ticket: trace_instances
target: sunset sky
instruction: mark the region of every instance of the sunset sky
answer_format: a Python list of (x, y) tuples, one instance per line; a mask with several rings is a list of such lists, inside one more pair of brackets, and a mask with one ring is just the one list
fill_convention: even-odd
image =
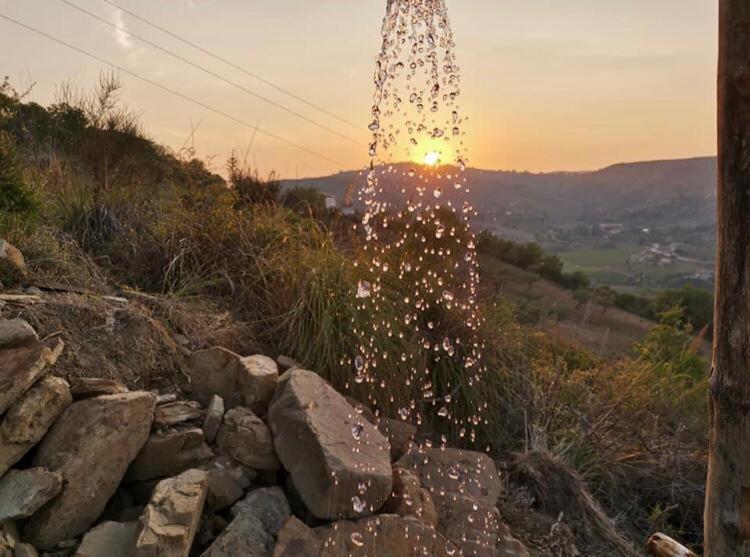
[[(715, 154), (715, 85), (717, 2), (710, 0), (447, 0), (456, 37), (458, 61), (463, 71), (462, 111), (470, 116), (467, 139), (472, 167), (537, 171), (594, 169), (616, 162), (697, 156)], [(258, 133), (250, 155), (262, 172), (275, 170), (285, 177), (321, 175), (363, 166), (367, 160), (367, 126), (373, 91), (372, 76), (385, 0), (117, 0), (111, 1), (357, 125), (354, 129), (163, 34), (101, 0), (68, 0), (75, 4), (316, 121), (356, 140), (355, 144), (293, 116), (95, 20), (58, 0), (0, 0), (0, 12), (223, 112), (327, 157), (327, 161)], [(125, 103), (142, 113), (144, 127), (153, 138), (176, 148), (184, 143), (194, 125), (196, 151), (219, 169), (230, 150), (249, 146), (253, 130), (122, 73)], [(0, 71), (20, 88), (34, 81), (33, 100), (45, 104), (54, 99), (56, 86), (72, 78), (79, 87), (91, 87), (105, 65), (0, 18)]]

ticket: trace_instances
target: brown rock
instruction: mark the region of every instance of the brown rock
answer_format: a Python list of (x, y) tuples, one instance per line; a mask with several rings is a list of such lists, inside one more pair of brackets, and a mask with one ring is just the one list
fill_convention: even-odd
[(16, 520), (29, 517), (62, 491), (63, 477), (59, 472), (51, 472), (44, 468), (31, 468), (23, 470), (10, 470), (0, 481), (0, 523), (10, 520)]
[(241, 407), (237, 407), (227, 412), (216, 439), (216, 443), (221, 451), (246, 466), (261, 470), (278, 470), (279, 462), (275, 454), (273, 441), (268, 426), (249, 409)]
[(199, 403), (192, 401), (177, 401), (161, 405), (156, 407), (153, 428), (165, 427), (200, 418), (203, 414)]
[(22, 253), (15, 246), (0, 238), (0, 281), (11, 283), (15, 283), (28, 277), (28, 270)]
[(221, 396), (227, 409), (242, 405), (250, 408), (257, 413), (265, 414), (268, 403), (273, 395), (278, 378), (278, 367), (272, 359), (259, 355), (244, 358), (224, 348), (215, 347), (211, 349), (195, 352), (191, 355), (188, 365), (190, 371), (192, 392), (195, 398), (206, 406), (214, 395)]
[(238, 382), (241, 389), (244, 405), (259, 415), (265, 415), (276, 388), (279, 376), (277, 364), (274, 360), (262, 355), (255, 355), (241, 359), (238, 375)]
[(388, 418), (381, 418), (377, 424), (377, 428), (388, 438), (391, 448), (391, 458), (394, 463), (414, 447), (414, 441), (417, 431), (417, 427), (410, 423)]
[(422, 486), (430, 492), (438, 514), (438, 530), (457, 545), (464, 554), (480, 557), (495, 557), (500, 521), (495, 507), (502, 488), (495, 464), (486, 454), (456, 449), (418, 449), (414, 448), (401, 459), (396, 465), (413, 471), (419, 476)]
[(216, 347), (192, 353), (188, 363), (191, 381), (191, 390), (194, 398), (206, 406), (214, 394), (222, 397), (227, 408), (232, 408), (242, 403), (241, 393), (238, 384), (238, 370), (241, 357), (230, 351), (220, 347)]
[(255, 471), (240, 464), (225, 456), (220, 456), (203, 468), (208, 474), (208, 492), (205, 506), (212, 510), (220, 510), (231, 505), (240, 499), (257, 475)]
[(71, 393), (76, 401), (97, 396), (119, 394), (128, 392), (128, 388), (123, 384), (111, 379), (103, 378), (81, 377), (83, 378), (75, 378), (71, 380)]
[(274, 550), (273, 557), (317, 557), (320, 555), (322, 542), (314, 532), (306, 525), (292, 515), (278, 533), (276, 546)]
[[(378, 511), (391, 493), (392, 474), (389, 443), (374, 426), (361, 417), (345, 399), (315, 373), (297, 368), (286, 372), (279, 381), (279, 387), (269, 409), (268, 420), (272, 431), (277, 455), (289, 473), (295, 486), (306, 505), (318, 518), (326, 519), (362, 516)], [(363, 494), (360, 490), (360, 484), (367, 486)]]
[(207, 409), (205, 418), (203, 424), (203, 432), (206, 442), (210, 444), (214, 442), (225, 413), (225, 407), (223, 399), (217, 395), (213, 395)]
[(188, 557), (200, 520), (207, 492), (208, 476), (205, 471), (193, 469), (184, 472), (175, 477), (161, 481), (157, 486), (150, 502), (139, 521), (135, 550), (132, 557)]
[(184, 428), (173, 431), (158, 431), (151, 434), (142, 449), (138, 454), (129, 469), (126, 477), (127, 481), (141, 481), (172, 476), (190, 468), (198, 467), (206, 463), (214, 456), (212, 451), (206, 444), (201, 430), (197, 428)]
[(420, 479), (422, 486), (429, 490), (439, 507), (437, 498), (442, 491), (448, 494), (455, 493), (469, 495), (483, 505), (491, 508), (495, 506), (502, 490), (502, 486), (495, 463), (486, 455), (482, 453), (451, 448), (443, 449), (439, 448), (421, 449), (414, 448), (397, 462), (397, 466), (416, 472)]
[(62, 349), (62, 344), (60, 340), (58, 346), (53, 351), (41, 343), (35, 342), (22, 346), (0, 350), (0, 415), (4, 412), (45, 373), (49, 365), (54, 363)]
[(281, 355), (276, 358), (276, 362), (281, 372), (285, 372), (290, 369), (295, 368), (303, 368), (303, 366), (299, 363), (290, 357), (283, 355)]
[(0, 322), (0, 349), (13, 348), (24, 345), (33, 344), (39, 340), (36, 332), (27, 322), (21, 319), (2, 319)]
[(423, 522), (414, 518), (405, 518), (388, 514), (383, 514), (356, 522), (340, 521), (324, 531), (321, 557), (410, 557), (425, 555), (432, 557), (442, 557), (462, 555), (453, 543), (447, 540)]
[(104, 522), (87, 532), (84, 538), (73, 557), (131, 557), (134, 551), (138, 525), (138, 522)]
[(72, 402), (72, 398), (67, 383), (62, 379), (52, 376), (48, 376), (40, 381), (25, 393), (23, 397), (12, 406), (0, 420), (0, 478), (35, 445), (41, 440), (55, 421)]
[(404, 517), (414, 517), (419, 519), (434, 528), (439, 523), (436, 509), (429, 492), (421, 487), (419, 479), (415, 474), (405, 468), (393, 468), (393, 492), (383, 508), (385, 513), (398, 515)]
[(156, 396), (150, 393), (134, 392), (103, 396), (73, 403), (56, 422), (40, 446), (33, 463), (62, 473), (65, 483), (62, 493), (33, 516), (26, 525), (25, 536), (36, 548), (47, 549), (64, 540), (74, 538), (87, 530), (102, 512), (108, 500), (115, 492), (129, 465), (145, 442), (152, 422)]

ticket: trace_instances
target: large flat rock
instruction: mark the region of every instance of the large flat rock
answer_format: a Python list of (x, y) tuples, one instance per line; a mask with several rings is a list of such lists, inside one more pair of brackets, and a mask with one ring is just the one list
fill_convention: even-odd
[(133, 557), (188, 557), (197, 531), (207, 492), (208, 476), (206, 471), (191, 469), (173, 478), (161, 481), (156, 487), (149, 503), (139, 521), (138, 531)]
[(60, 495), (34, 515), (26, 525), (24, 538), (40, 549), (49, 549), (59, 542), (73, 538), (85, 532), (101, 514), (107, 502), (116, 490), (130, 464), (147, 439), (153, 418), (156, 396), (146, 392), (134, 392), (93, 398), (73, 403), (56, 422), (41, 444), (34, 458), (34, 465), (61, 472), (66, 484)]
[(366, 516), (375, 512), (383, 505), (391, 493), (392, 475), (389, 442), (374, 426), (362, 418), (346, 400), (318, 375), (310, 371), (294, 368), (285, 373), (279, 380), (279, 387), (269, 408), (268, 421), (272, 431), (277, 455), (288, 472), (305, 505), (317, 518), (328, 519)]
[(63, 379), (52, 376), (48, 376), (41, 380), (24, 394), (0, 419), (0, 478), (33, 447), (41, 440), (55, 421), (72, 402), (71, 394), (67, 384)]

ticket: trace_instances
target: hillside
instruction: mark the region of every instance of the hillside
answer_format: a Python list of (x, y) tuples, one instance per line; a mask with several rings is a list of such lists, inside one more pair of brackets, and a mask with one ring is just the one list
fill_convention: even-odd
[[(516, 241), (536, 241), (549, 250), (561, 255), (572, 270), (582, 270), (599, 282), (623, 288), (646, 289), (678, 287), (687, 282), (710, 289), (713, 279), (713, 248), (714, 244), (716, 159), (711, 157), (689, 159), (616, 164), (596, 171), (569, 173), (531, 173), (470, 169), (465, 173), (470, 190), (465, 195), (478, 211), (475, 226)], [(362, 172), (343, 172), (332, 176), (283, 182), (285, 188), (310, 187), (335, 197), (340, 204), (348, 185), (362, 186)], [(380, 179), (387, 189), (413, 191), (419, 177), (409, 178), (408, 173), (415, 165), (401, 164), (395, 168), (402, 171), (385, 175)], [(447, 191), (444, 197), (450, 201), (459, 201), (457, 192)]]
[[(36, 386), (51, 395), (75, 387), (72, 417), (49, 415), (17, 449), (24, 454), (1, 479), (31, 476), (34, 463), (50, 465), (52, 489), (41, 501), (56, 497), (51, 513), (32, 505), (18, 515), (18, 528), (0, 531), (0, 547), (31, 543), (67, 556), (86, 538), (120, 526), (106, 523), (138, 520), (138, 543), (148, 543), (150, 516), (172, 527), (166, 494), (182, 491), (182, 464), (203, 455), (212, 467), (228, 460), (230, 477), (246, 457), (255, 483), (231, 488), (229, 503), (209, 512), (194, 547), (198, 553), (245, 527), (230, 503), (270, 486), (287, 500), (297, 520), (314, 529), (364, 508), (358, 480), (340, 482), (347, 512), (332, 517), (317, 506), (327, 495), (302, 493), (295, 477), (307, 456), (294, 450), (295, 439), (276, 430), (279, 416), (299, 414), (292, 408), (274, 417), (245, 387), (263, 374), (268, 355), (280, 374), (291, 358), (310, 372), (302, 374), (331, 398), (308, 397), (304, 410), (322, 419), (319, 431), (339, 431), (350, 445), (365, 429), (333, 412), (343, 396), (413, 431), (422, 448), (447, 446), (486, 454), (502, 475), (504, 498), (487, 505), (533, 555), (614, 555), (613, 547), (639, 547), (657, 528), (700, 548), (701, 490), (705, 477), (705, 360), (692, 349), (692, 333), (677, 310), (652, 327), (611, 310), (572, 302), (568, 292), (497, 263), (486, 263), (471, 322), (451, 311), (455, 283), (443, 282), (433, 295), (444, 301), (414, 318), (413, 282), (404, 280), (396, 258), (383, 258), (378, 315), (362, 310), (372, 243), (337, 211), (327, 211), (320, 196), (280, 191), (280, 185), (233, 160), (226, 179), (209, 171), (203, 162), (150, 141), (133, 115), (107, 103), (104, 116), (87, 110), (90, 104), (44, 107), (0, 93), (0, 303), (0, 319), (13, 357), (0, 358), (0, 385), (9, 385), (0, 415), (0, 444), (10, 425), (27, 431), (37, 412)], [(436, 233), (418, 239), (434, 256), (434, 269), (455, 267), (466, 253), (442, 249), (450, 238)], [(138, 405), (133, 434), (115, 439), (122, 460), (109, 459), (112, 414)], [(372, 327), (368, 343), (380, 357), (368, 381), (358, 373), (364, 364), (355, 331)], [(453, 522), (452, 508), (437, 501), (440, 529), (463, 543), (465, 511)], [(214, 438), (216, 406), (210, 393), (232, 401), (219, 425), (227, 435)], [(181, 424), (150, 429), (156, 400), (155, 391), (177, 404), (158, 409), (160, 424)], [(198, 504), (181, 543), (189, 549), (200, 512)], [(451, 356), (481, 347), (481, 366)], [(393, 458), (383, 446), (378, 452), (386, 484)], [(259, 380), (265, 396), (293, 387), (279, 379), (275, 387)], [(99, 435), (84, 434), (96, 415), (104, 416)], [(82, 448), (74, 455), (60, 439), (68, 435)], [(281, 530), (252, 532), (278, 543)], [(474, 345), (445, 343), (448, 333), (457, 339), (477, 339)], [(259, 442), (257, 451), (245, 451), (244, 434)], [(394, 230), (410, 224), (396, 215), (388, 221)], [(640, 333), (647, 333), (636, 350), (625, 350)], [(609, 326), (624, 329), (621, 338), (605, 331)], [(469, 236), (464, 225), (458, 224), (456, 238)], [(368, 514), (380, 514), (381, 496)], [(436, 273), (417, 264), (410, 272)], [(493, 546), (498, 529), (487, 528)], [(141, 465), (127, 472), (139, 454)]]

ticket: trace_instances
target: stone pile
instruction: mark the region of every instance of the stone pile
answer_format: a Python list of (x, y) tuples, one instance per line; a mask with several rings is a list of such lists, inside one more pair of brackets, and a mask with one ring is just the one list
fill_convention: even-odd
[(130, 389), (115, 381), (90, 378), (77, 379), (70, 384), (50, 373), (63, 347), (61, 342), (42, 342), (27, 322), (0, 319), (0, 557), (147, 557), (228, 556), (247, 557), (411, 557), (415, 555), (506, 557), (529, 555), (502, 522), (495, 506), (502, 486), (494, 463), (484, 454), (454, 449), (420, 449), (414, 442), (416, 427), (396, 420), (375, 418), (367, 408), (342, 396), (316, 374), (283, 357), (277, 361), (262, 355), (243, 357), (219, 347), (194, 353), (189, 359), (193, 401)]

